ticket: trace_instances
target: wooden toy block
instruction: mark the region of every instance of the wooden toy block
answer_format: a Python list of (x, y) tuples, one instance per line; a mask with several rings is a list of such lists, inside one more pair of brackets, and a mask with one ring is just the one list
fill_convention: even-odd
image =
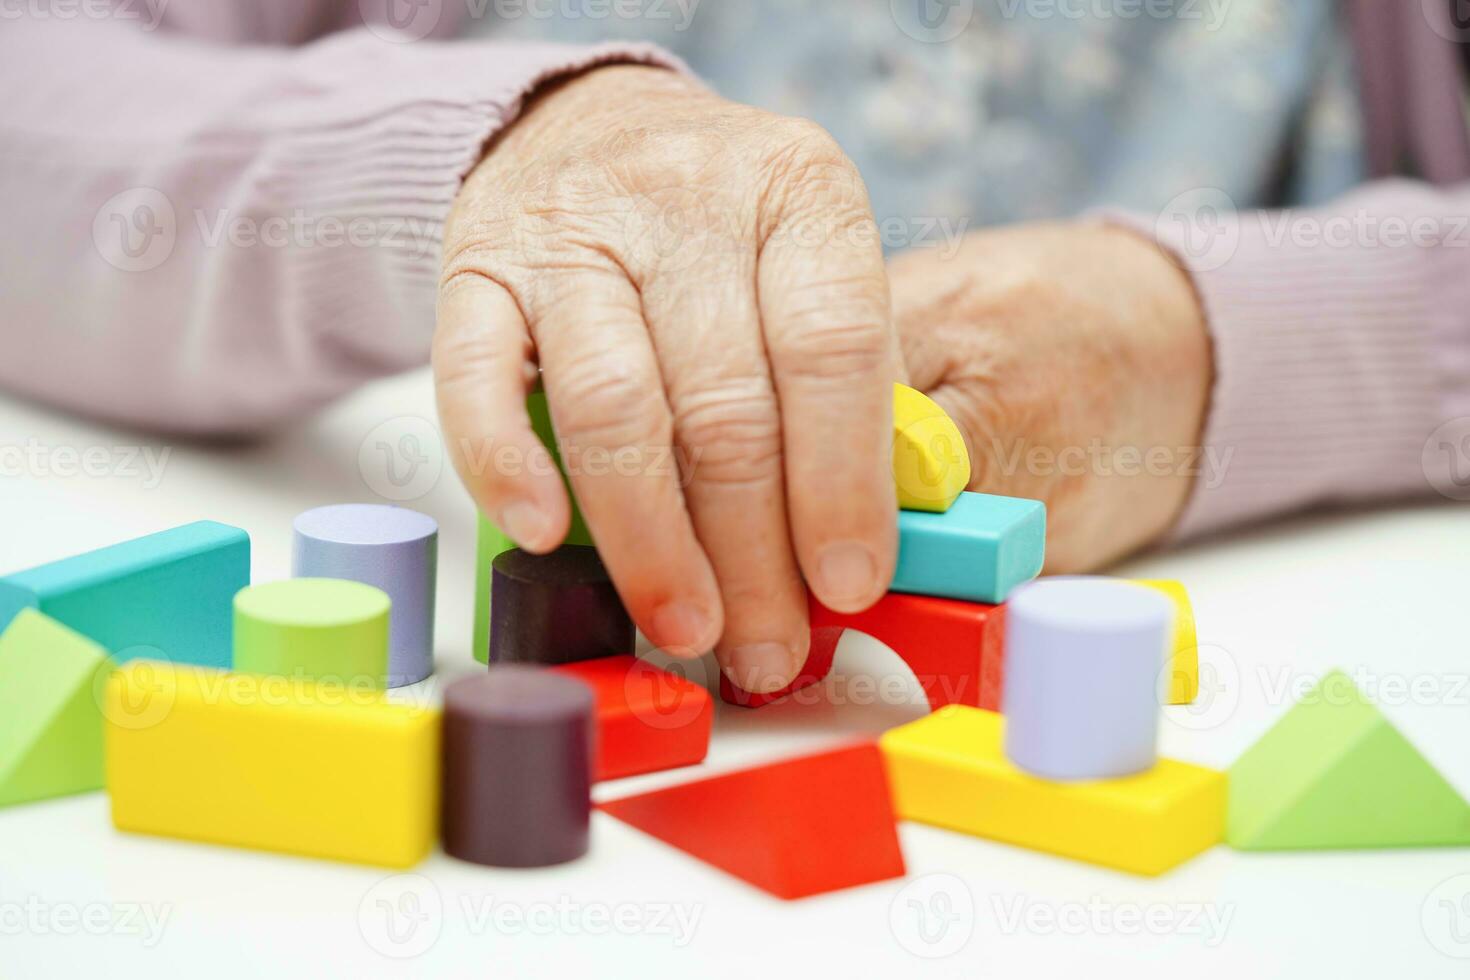
[(701, 686), (632, 656), (614, 656), (569, 664), (553, 668), (590, 686), (595, 695), (597, 736), (594, 780), (602, 781), (697, 764), (707, 755), (713, 720), (713, 703), (707, 691)]
[(1176, 618), (1171, 646), (1172, 656), (1170, 663), (1167, 704), (1192, 704), (1198, 695), (1199, 675), (1197, 634), (1192, 606), (1187, 591), (1181, 582), (1170, 580), (1135, 580), (1139, 584), (1158, 590), (1170, 598), (1176, 609)]
[[(484, 515), (477, 512), (477, 532), (473, 646), (474, 658), (487, 663), (489, 644), (492, 565), (495, 556), (516, 547), (516, 543), (503, 533)], [(569, 545), (592, 546), (593, 542), (566, 475), (552, 425), (544, 391), (538, 389), (527, 396), (526, 406), (533, 428), (549, 451), (553, 460), (562, 473), (572, 509), (569, 531), (564, 543)]]
[(390, 598), (388, 687), (398, 687), (417, 682), (432, 674), (438, 526), (431, 517), (400, 507), (377, 504), (338, 504), (315, 508), (298, 515), (293, 523), (293, 577), (352, 580), (381, 589)]
[(104, 648), (36, 610), (27, 608), (19, 611), (0, 635), (0, 807), (100, 788), (103, 781), (102, 750), (102, 719), (96, 687), (110, 664)]
[(755, 708), (822, 681), (831, 670), (835, 649), (844, 628), (863, 632), (891, 648), (913, 670), (933, 710), (953, 702), (997, 710), (1000, 703), (1004, 670), (1002, 652), (1005, 607), (925, 596), (889, 593), (864, 612), (846, 615), (828, 609), (809, 593), (809, 617), (812, 633), (808, 659), (795, 680), (784, 689), (766, 694), (752, 694), (737, 687), (726, 675), (721, 675), (721, 697), (725, 702)]
[(958, 428), (938, 404), (921, 392), (901, 384), (895, 384), (893, 405), (894, 427), (892, 462), (899, 507), (903, 509), (943, 513), (951, 507), (960, 493), (969, 485), (971, 465), (963, 438)]
[(889, 730), (880, 740), (899, 817), (1143, 875), (1158, 875), (1217, 843), (1223, 835), (1227, 785), (1224, 773), (1164, 758), (1152, 770), (1119, 779), (1062, 783), (1031, 776), (1013, 765), (1002, 752), (1004, 721), (999, 714), (954, 704), (913, 723)]
[(1229, 770), (1230, 797), (1226, 839), (1233, 848), (1248, 850), (1470, 846), (1470, 805), (1361, 693), (1347, 675), (1333, 671), (1246, 751)]
[(390, 601), (383, 590), (359, 582), (326, 578), (297, 578), (255, 585), (242, 590), (235, 596), (235, 668), (242, 672), (290, 676), (354, 685), (383, 686), (387, 677)]
[(881, 757), (875, 745), (867, 743), (737, 771), (601, 804), (597, 809), (782, 899), (793, 899), (901, 876), (905, 871)]
[(437, 824), (440, 720), (437, 709), (389, 702), (385, 693), (291, 678), (242, 674), (139, 660), (114, 672), (108, 682), (104, 712), (106, 778), (114, 824), (119, 830), (400, 868), (416, 865), (432, 848)]
[(0, 579), (0, 630), (23, 608), (33, 607), (105, 647), (117, 663), (140, 657), (221, 667), (231, 664), (230, 602), (235, 593), (249, 583), (250, 560), (249, 539), (244, 530), (209, 521), (200, 521), (44, 565)]
[(891, 591), (997, 604), (1004, 601), (1012, 588), (1038, 575), (1043, 565), (1045, 530), (1045, 506), (1040, 501), (975, 493), (963, 492), (945, 513), (902, 510), (898, 514), (899, 550)]
[(1121, 777), (1154, 767), (1160, 714), (1161, 672), (1166, 663), (1175, 617), (1175, 606), (1160, 592), (1128, 581), (1098, 577), (1048, 578), (1021, 586), (1011, 596), (1006, 610), (1006, 679), (1003, 704), (1007, 721), (1005, 751), (1010, 760), (1030, 773), (1051, 779), (1084, 780)]
[(569, 861), (587, 852), (589, 836), (594, 700), (591, 688), (571, 676), (524, 665), (492, 665), (486, 673), (458, 679), (445, 690), (442, 835), (446, 853), (469, 862), (502, 867), (538, 867)]
[(594, 547), (564, 545), (547, 555), (534, 555), (515, 548), (494, 558), (489, 653), (490, 663), (529, 663), (553, 665), (627, 653), (633, 649), (637, 632)]

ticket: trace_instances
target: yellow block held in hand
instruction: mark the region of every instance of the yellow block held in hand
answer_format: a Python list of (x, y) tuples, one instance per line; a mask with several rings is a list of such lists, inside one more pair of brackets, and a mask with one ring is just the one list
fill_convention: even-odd
[(115, 826), (122, 830), (400, 868), (415, 865), (433, 847), (438, 819), (439, 711), (416, 705), (392, 702), (371, 686), (316, 683), (302, 678), (248, 674), (136, 659), (114, 672), (108, 680), (104, 709), (106, 782)]
[(938, 404), (921, 392), (901, 384), (894, 384), (894, 436), (892, 450), (892, 465), (900, 509), (942, 513), (948, 510), (969, 483), (971, 472), (970, 460), (959, 429)]
[(1223, 840), (1226, 806), (1226, 776), (1221, 772), (1165, 758), (1145, 772), (1121, 778), (1073, 782), (1056, 782), (1028, 774), (1011, 763), (1003, 752), (1003, 718), (998, 713), (952, 704), (920, 720), (889, 730), (880, 739), (894, 804), (899, 817), (1143, 875), (1158, 875)]

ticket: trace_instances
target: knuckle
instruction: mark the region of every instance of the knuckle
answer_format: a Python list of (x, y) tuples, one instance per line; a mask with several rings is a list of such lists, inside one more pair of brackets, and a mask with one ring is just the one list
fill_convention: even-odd
[(633, 359), (604, 350), (577, 354), (558, 370), (558, 389), (562, 395), (556, 402), (559, 437), (570, 447), (595, 446), (615, 447), (668, 441), (661, 438), (659, 399), (662, 390), (659, 380), (650, 370)]
[(691, 391), (679, 399), (675, 409), (675, 432), (680, 443), (691, 448), (694, 480), (705, 483), (735, 485), (767, 482), (780, 476), (781, 421), (773, 393), (768, 383), (760, 378), (720, 380)]
[(696, 181), (727, 153), (727, 148), (722, 136), (702, 126), (685, 124), (659, 127), (640, 127), (619, 133), (612, 149), (619, 166), (635, 179), (638, 186), (683, 186)]
[(799, 117), (780, 117), (781, 142), (777, 145), (793, 160), (813, 164), (851, 166), (838, 141), (822, 126), (808, 119)]
[(504, 319), (461, 321), (453, 329), (444, 326), (443, 313), (447, 306), (458, 301), (458, 297), (480, 290), (504, 288), (482, 274), (465, 271), (446, 278), (441, 286), (438, 299), (440, 319), (430, 339), (430, 362), (438, 386), (453, 388), (480, 385), (491, 379), (505, 376), (508, 364), (519, 370), (531, 354), (524, 340), (521, 346), (498, 341), (496, 334), (510, 326)]
[(777, 203), (786, 211), (819, 204), (824, 208), (847, 204), (859, 211), (867, 211), (867, 194), (857, 170), (834, 137), (819, 125), (803, 119), (783, 119), (770, 143), (771, 147), (766, 163), (772, 182), (781, 191)]
[(797, 377), (843, 381), (871, 374), (884, 368), (892, 355), (887, 318), (875, 303), (860, 299), (836, 300), (827, 295), (818, 302), (793, 306), (784, 318), (787, 325), (774, 334), (773, 353), (786, 373)]

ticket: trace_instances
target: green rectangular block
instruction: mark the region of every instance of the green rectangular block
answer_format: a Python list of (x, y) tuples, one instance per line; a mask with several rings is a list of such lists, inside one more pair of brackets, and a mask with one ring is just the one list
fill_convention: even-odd
[(890, 587), (891, 591), (995, 604), (1004, 602), (1012, 588), (1039, 575), (1044, 561), (1046, 522), (1045, 506), (1041, 501), (962, 491), (955, 503), (943, 513), (901, 510), (898, 517), (899, 551), (894, 577)]
[(20, 609), (0, 635), (0, 807), (97, 789), (103, 785), (103, 751), (100, 683), (111, 665), (104, 648), (34, 609)]
[(249, 584), (250, 552), (248, 535), (241, 529), (210, 521), (200, 521), (65, 559), (0, 578), (0, 629), (10, 622), (23, 608), (34, 608), (105, 647), (117, 663), (141, 657), (223, 668), (231, 667), (232, 601), (235, 593)]
[[(515, 547), (515, 543), (482, 513), (478, 513), (476, 546), (473, 651), (475, 659), (483, 663), (488, 662), (488, 647), (491, 580), (491, 564), (496, 556)], [(544, 392), (538, 389), (528, 396), (526, 404), (533, 428), (550, 452), (563, 477), (572, 507), (571, 522), (565, 544), (592, 546), (593, 542), (566, 476), (565, 469), (558, 448)]]

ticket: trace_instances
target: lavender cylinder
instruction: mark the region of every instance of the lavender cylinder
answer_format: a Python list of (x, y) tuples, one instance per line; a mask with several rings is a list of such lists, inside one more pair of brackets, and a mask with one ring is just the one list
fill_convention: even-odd
[(400, 507), (375, 504), (337, 504), (315, 508), (297, 515), (293, 524), (293, 577), (338, 578), (366, 583), (385, 591), (390, 598), (388, 687), (399, 687), (419, 681), (432, 674), (437, 554), (437, 523), (426, 515)]
[(536, 867), (570, 861), (588, 849), (594, 729), (594, 697), (591, 688), (570, 676), (526, 665), (492, 665), (487, 672), (459, 679), (444, 689), (441, 827), (444, 850), (453, 857), (481, 864), (504, 867)]
[(1087, 577), (1045, 579), (1024, 585), (1012, 593), (1006, 606), (1005, 685), (1003, 698), (1006, 755), (1020, 768), (1057, 781), (1120, 777), (1145, 770), (1156, 764), (1161, 686), (1175, 611), (1167, 598), (1153, 590), (1121, 580)]

